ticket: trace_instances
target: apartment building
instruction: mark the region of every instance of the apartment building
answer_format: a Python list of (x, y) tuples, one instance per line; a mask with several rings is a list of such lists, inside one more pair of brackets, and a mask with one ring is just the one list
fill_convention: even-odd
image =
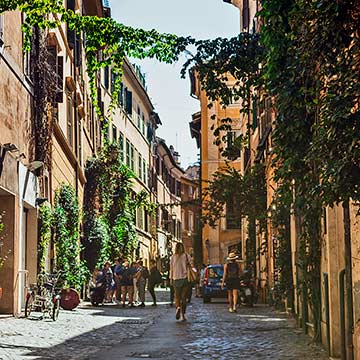
[[(344, 219), (344, 210), (341, 204), (332, 208), (328, 207), (323, 209), (320, 273), (321, 289), (321, 339), (324, 347), (333, 358), (359, 358), (360, 348), (360, 315), (359, 308), (360, 301), (359, 282), (360, 276), (359, 265), (359, 228), (356, 205), (350, 201), (350, 226), (351, 244), (347, 244), (345, 240)], [(273, 173), (271, 149), (273, 145), (271, 136), (275, 115), (272, 109), (274, 100), (259, 92), (256, 96), (256, 104), (253, 108), (253, 120), (257, 122), (250, 139), (251, 163), (263, 162), (266, 167), (267, 201), (270, 216), (273, 197), (277, 186), (273, 179)], [(304, 304), (303, 295), (299, 286), (299, 278), (301, 271), (299, 264), (299, 238), (301, 231), (298, 219), (293, 212), (290, 217), (289, 227), (291, 239), (291, 266), (293, 274), (293, 304), (286, 304), (297, 317), (305, 332), (313, 335), (312, 316), (312, 310), (310, 306)], [(269, 219), (267, 229), (267, 248), (266, 259), (262, 258), (258, 259), (259, 286), (263, 289), (264, 299), (267, 298), (268, 291), (275, 287), (280, 275), (278, 269), (276, 257), (277, 247), (277, 231), (272, 225), (271, 219)], [(240, 17), (241, 31), (259, 31), (259, 22), (255, 15), (260, 7), (260, 1), (254, 0), (223, 0), (230, 3), (240, 10)], [(352, 277), (352, 290), (350, 295), (346, 290), (346, 277)], [(351, 275), (346, 271), (351, 268)]]
[[(118, 144), (123, 163), (135, 174), (135, 179), (133, 183), (133, 190), (135, 194), (145, 190), (150, 198), (154, 202), (154, 185), (152, 181), (152, 174), (155, 143), (155, 132), (157, 127), (161, 124), (160, 119), (154, 111), (154, 108), (147, 92), (146, 82), (139, 66), (133, 65), (126, 58), (123, 67), (123, 73), (119, 96), (116, 110), (108, 124), (107, 133), (108, 140)], [(139, 242), (139, 248), (136, 255), (144, 260), (145, 264), (148, 265), (150, 260), (155, 257), (157, 247), (156, 232), (154, 229), (154, 217), (142, 208), (137, 209), (136, 225)], [(104, 110), (105, 117), (111, 100), (111, 96), (116, 78), (116, 74), (112, 73), (111, 68), (106, 68), (102, 70), (101, 79), (101, 86), (98, 92), (98, 100)]]
[(200, 199), (199, 165), (191, 165), (186, 169), (182, 178), (181, 179), (181, 201), (182, 235), (182, 239), (186, 252), (192, 255), (197, 266), (202, 266), (202, 251), (201, 228), (200, 219), (201, 213), (200, 202), (199, 204)]
[(2, 290), (2, 298), (0, 302), (0, 313), (6, 313), (19, 314), (25, 299), (25, 283), (29, 280), (33, 280), (36, 275), (37, 229), (36, 200), (39, 194), (38, 170), (44, 163), (35, 157), (35, 148), (37, 143), (35, 131), (32, 121), (34, 110), (34, 79), (30, 67), (30, 54), (22, 52), (23, 36), (21, 29), (23, 18), (21, 12), (7, 12), (0, 15), (0, 159), (0, 207), (1, 221), (4, 225), (4, 230), (0, 236), (0, 256), (6, 259), (0, 275), (0, 286)]
[(168, 147), (164, 139), (157, 137), (155, 157), (155, 170), (156, 186), (157, 190), (156, 195), (156, 201), (159, 206), (157, 214), (158, 258), (159, 259), (163, 270), (167, 269), (169, 257), (173, 253), (176, 243), (182, 241), (181, 194), (181, 180), (184, 172), (179, 163), (179, 155), (175, 150), (173, 146)]

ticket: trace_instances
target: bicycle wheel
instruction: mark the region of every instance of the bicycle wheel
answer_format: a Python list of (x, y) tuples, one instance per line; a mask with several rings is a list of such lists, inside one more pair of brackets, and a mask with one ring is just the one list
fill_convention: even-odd
[(53, 301), (53, 306), (52, 317), (53, 321), (56, 321), (58, 317), (60, 308), (60, 299), (56, 299), (54, 303)]
[(31, 295), (27, 297), (25, 305), (25, 318), (28, 318), (30, 316), (32, 309), (33, 300), (33, 296)]

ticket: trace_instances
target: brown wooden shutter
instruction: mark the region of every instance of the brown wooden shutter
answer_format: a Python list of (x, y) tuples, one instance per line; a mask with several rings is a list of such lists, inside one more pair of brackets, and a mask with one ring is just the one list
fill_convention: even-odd
[(249, 0), (243, 0), (243, 12), (242, 16), (243, 20), (243, 30), (248, 30), (249, 28), (249, 16), (250, 18), (249, 9)]

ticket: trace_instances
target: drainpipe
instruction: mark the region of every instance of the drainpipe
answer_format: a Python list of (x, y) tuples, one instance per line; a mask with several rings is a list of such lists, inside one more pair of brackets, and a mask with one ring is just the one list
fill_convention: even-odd
[(73, 52), (73, 71), (75, 86), (74, 101), (73, 99), (74, 107), (74, 125), (75, 149), (75, 194), (77, 199), (78, 197), (78, 192), (79, 194), (78, 187), (79, 187), (78, 182), (79, 175), (78, 166), (78, 160), (79, 156), (78, 147), (78, 121), (77, 100), (77, 83), (76, 68), (77, 58), (76, 60), (77, 52), (77, 39), (76, 41), (77, 34), (75, 34), (75, 38)]
[(340, 303), (340, 323), (341, 343), (341, 360), (346, 360), (346, 339), (345, 318), (345, 269), (339, 273), (339, 281)]
[(346, 337), (347, 339), (346, 344), (348, 357), (347, 360), (354, 360), (353, 347), (353, 299), (352, 276), (352, 257), (350, 225), (350, 220), (349, 199), (347, 199), (343, 202), (344, 230), (345, 254), (345, 278), (346, 298), (347, 318)]

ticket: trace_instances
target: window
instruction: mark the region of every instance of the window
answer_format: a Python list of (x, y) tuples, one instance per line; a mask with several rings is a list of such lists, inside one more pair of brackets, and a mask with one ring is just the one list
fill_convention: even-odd
[(0, 14), (0, 47), (1, 49), (4, 44), (4, 15), (2, 14)]
[(239, 209), (237, 204), (234, 204), (234, 203), (233, 199), (227, 201), (226, 206), (226, 229), (240, 229), (240, 209)]
[(258, 124), (257, 123), (257, 96), (255, 95), (253, 96), (252, 107), (252, 127), (254, 131), (256, 129)]
[(147, 184), (146, 179), (147, 181), (146, 170), (146, 162), (144, 158), (143, 161), (143, 181), (146, 185)]
[(130, 169), (130, 144), (129, 140), (126, 140), (126, 164)]
[[(75, 30), (70, 30), (67, 24), (67, 39), (70, 49), (74, 49), (75, 47), (76, 38), (76, 34)], [(66, 6), (67, 10), (72, 10), (74, 13), (75, 11), (75, 0), (67, 0), (67, 4)]]
[(190, 231), (193, 231), (194, 229), (194, 215), (192, 211), (189, 211), (189, 225), (188, 227)]
[(243, 12), (242, 16), (243, 24), (243, 30), (248, 30), (249, 28), (249, 16), (250, 18), (249, 9), (249, 0), (243, 0)]
[(226, 148), (224, 152), (224, 154), (228, 159), (233, 160), (234, 160), (240, 156), (240, 150), (237, 145), (236, 142), (237, 137), (235, 132), (233, 131), (229, 131), (228, 133), (227, 131), (227, 135), (226, 142), (227, 140)]
[(142, 133), (145, 137), (145, 117), (143, 112), (142, 115)]
[(142, 176), (143, 171), (142, 170), (142, 157), (140, 153), (139, 152), (138, 159), (138, 175), (140, 180), (142, 180), (143, 177)]
[(132, 117), (132, 92), (125, 88), (124, 94), (125, 100), (124, 98), (125, 106), (125, 110), (130, 117)]
[(181, 195), (181, 183), (180, 181), (176, 181), (176, 196), (180, 197)]
[(119, 142), (120, 154), (120, 158), (121, 162), (124, 162), (124, 136), (122, 132), (120, 132), (119, 135)]
[(117, 142), (117, 129), (115, 125), (112, 125), (112, 140), (114, 143)]
[(140, 130), (141, 128), (141, 111), (139, 106), (137, 106), (137, 125)]
[(104, 69), (104, 85), (107, 90), (109, 90), (109, 79), (110, 71), (109, 66), (106, 66)]
[(131, 144), (130, 149), (130, 167), (132, 171), (135, 171), (135, 158), (134, 160), (135, 154), (135, 149), (133, 144)]
[(144, 209), (142, 208), (138, 208), (137, 211), (137, 225), (140, 229), (144, 229)]
[(61, 56), (57, 56), (57, 47), (55, 46), (50, 46), (47, 48), (48, 52), (48, 63), (50, 67), (56, 76), (57, 80), (57, 88), (54, 94), (54, 100), (52, 100), (56, 103), (62, 103), (63, 101), (63, 57)]
[(73, 147), (73, 97), (71, 92), (70, 91), (66, 91), (66, 100), (67, 120), (67, 139), (70, 146)]

